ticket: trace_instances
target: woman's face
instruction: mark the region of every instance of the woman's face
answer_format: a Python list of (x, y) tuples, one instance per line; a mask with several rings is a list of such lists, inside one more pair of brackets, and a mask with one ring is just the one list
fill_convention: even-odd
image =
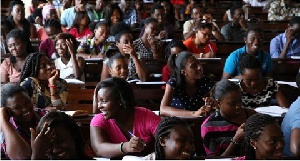
[(184, 78), (191, 79), (200, 79), (204, 76), (203, 73), (203, 68), (200, 62), (193, 56), (190, 57), (186, 59), (185, 69), (182, 70), (182, 74), (186, 77)]
[(132, 45), (133, 43), (132, 37), (130, 33), (127, 33), (123, 34), (120, 38), (120, 42), (116, 42), (116, 45), (121, 53), (124, 55), (124, 51), (125, 45)]
[(218, 102), (220, 110), (221, 115), (226, 118), (232, 118), (237, 117), (241, 114), (242, 110), (242, 94), (240, 90), (241, 89), (237, 89), (237, 90), (229, 92), (226, 93), (224, 97), (220, 100)]
[(242, 80), (244, 85), (248, 88), (255, 89), (256, 89), (261, 81), (260, 80), (262, 79), (261, 74), (261, 70), (257, 68), (258, 69), (248, 69), (246, 68), (242, 74), (243, 80)]
[(95, 36), (95, 44), (98, 45), (101, 43), (102, 43), (108, 38), (109, 32), (108, 28), (106, 26), (102, 25), (100, 26), (96, 29), (94, 30)]
[(66, 40), (64, 39), (58, 39), (56, 42), (55, 48), (57, 52), (60, 57), (67, 57), (68, 51), (68, 47), (66, 43)]
[(50, 40), (55, 41), (55, 36), (56, 38), (57, 34), (59, 34), (61, 29), (58, 29), (52, 26), (48, 27), (47, 28), (46, 26), (45, 31), (49, 39), (52, 39)]
[(24, 92), (18, 92), (20, 93), (16, 93), (14, 96), (7, 99), (6, 102), (7, 107), (9, 108), (12, 113), (13, 117), (18, 121), (23, 122), (30, 122), (32, 119), (34, 114), (33, 113), (33, 105), (30, 99), (26, 93)]
[(253, 31), (250, 31), (247, 36), (244, 40), (246, 44), (246, 48), (249, 49), (246, 51), (250, 52), (247, 54), (253, 54), (257, 55), (256, 54), (259, 50), (262, 44), (263, 40), (263, 38), (261, 34), (257, 32)]
[(152, 22), (148, 24), (147, 23), (145, 29), (145, 33), (143, 34), (147, 34), (150, 35), (154, 37), (156, 35), (157, 31), (157, 23), (156, 22)]
[(194, 137), (192, 132), (190, 128), (186, 126), (180, 125), (176, 125), (171, 131), (169, 135), (160, 139), (160, 143), (164, 150), (165, 154), (165, 159), (170, 160), (175, 160), (173, 159), (180, 160), (186, 160), (190, 159), (192, 155), (193, 155), (195, 150), (194, 141)]
[(205, 44), (206, 43), (210, 40), (212, 32), (212, 30), (208, 28), (203, 28), (205, 29), (199, 29), (197, 32), (196, 37), (197, 41), (201, 44)]
[(25, 11), (24, 6), (23, 6), (19, 4), (15, 5), (14, 4), (12, 11), (11, 15), (12, 15), (14, 20), (17, 21), (22, 21), (25, 17)]
[(46, 14), (46, 19), (53, 19), (58, 20), (58, 16), (56, 10), (55, 9), (51, 9), (50, 8), (49, 13)]
[(264, 127), (260, 135), (257, 140), (250, 140), (252, 145), (252, 146), (256, 147), (255, 153), (256, 157), (256, 159), (261, 160), (277, 160), (282, 159), (285, 142), (284, 141), (284, 137), (280, 127), (275, 122), (274, 124), (270, 124)]
[(51, 142), (51, 148), (49, 151), (50, 154), (49, 155), (55, 159), (61, 160), (76, 159), (76, 145), (75, 140), (73, 136), (67, 129), (67, 128), (61, 125), (59, 125), (54, 127), (53, 128), (52, 126), (54, 135), (50, 142)]
[(110, 18), (112, 24), (110, 25), (116, 24), (114, 23), (120, 22), (121, 18), (121, 15), (117, 9), (113, 10), (113, 12)]
[(26, 46), (22, 40), (18, 38), (14, 38), (12, 37), (8, 39), (7, 42), (7, 46), (9, 51), (13, 56), (18, 57), (24, 56), (24, 53), (26, 53)]
[(80, 21), (80, 25), (84, 26), (88, 26), (90, 22), (90, 20), (88, 16), (89, 15), (85, 13)]
[(55, 65), (51, 62), (47, 56), (43, 55), (42, 57), (41, 55), (40, 62), (40, 67), (38, 77), (39, 80), (47, 80), (52, 77), (51, 72), (55, 69)]
[(109, 68), (109, 72), (112, 77), (116, 77), (121, 78), (126, 80), (128, 76), (129, 71), (128, 69), (128, 65), (125, 59), (121, 58), (117, 59), (115, 59), (111, 65), (111, 68)]
[(111, 91), (110, 93), (110, 88), (106, 88), (101, 88), (98, 92), (97, 98), (98, 100), (98, 108), (104, 117), (106, 119), (110, 119), (114, 118), (114, 117), (121, 106), (119, 100), (116, 100), (115, 96), (112, 96)]
[(158, 23), (162, 23), (165, 19), (165, 14), (164, 9), (155, 9), (154, 13), (152, 15), (153, 18), (157, 19)]

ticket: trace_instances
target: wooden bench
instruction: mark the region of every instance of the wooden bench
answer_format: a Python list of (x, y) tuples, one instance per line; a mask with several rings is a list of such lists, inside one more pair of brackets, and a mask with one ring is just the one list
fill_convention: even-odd
[(295, 81), (295, 79), (300, 67), (300, 60), (290, 59), (279, 59), (281, 58), (275, 59), (273, 57), (272, 61), (272, 65), (273, 77), (275, 80), (282, 81)]

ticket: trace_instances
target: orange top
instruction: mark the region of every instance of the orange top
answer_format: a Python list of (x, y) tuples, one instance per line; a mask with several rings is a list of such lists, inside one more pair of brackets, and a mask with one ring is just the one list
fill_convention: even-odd
[(189, 38), (184, 41), (183, 44), (187, 47), (188, 51), (193, 52), (191, 53), (198, 54), (202, 53), (204, 54), (210, 52), (212, 49), (214, 53), (216, 53), (218, 49), (217, 48), (216, 44), (210, 41), (209, 41), (206, 43), (204, 48), (199, 48), (195, 45), (194, 41), (193, 41), (195, 37), (193, 37), (193, 36)]

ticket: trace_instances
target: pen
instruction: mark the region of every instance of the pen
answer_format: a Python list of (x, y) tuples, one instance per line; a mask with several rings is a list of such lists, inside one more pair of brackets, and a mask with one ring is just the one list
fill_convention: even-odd
[[(136, 137), (132, 132), (128, 131), (128, 132), (132, 137)], [(142, 142), (144, 147), (146, 146), (146, 143), (144, 141)]]
[(211, 52), (214, 52), (210, 44), (208, 44), (209, 47)]

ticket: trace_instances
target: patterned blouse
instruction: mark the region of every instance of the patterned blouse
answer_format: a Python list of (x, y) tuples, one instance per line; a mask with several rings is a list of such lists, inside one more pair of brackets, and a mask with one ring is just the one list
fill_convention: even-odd
[(176, 86), (177, 83), (175, 78), (171, 78), (167, 83), (167, 84), (171, 85), (174, 90), (171, 106), (179, 109), (183, 109), (193, 111), (199, 110), (198, 109), (205, 104), (202, 98), (207, 94), (214, 85), (214, 83), (210, 78), (205, 76), (206, 77), (200, 78), (202, 79), (197, 80), (197, 92), (193, 95), (192, 96), (186, 93), (184, 88), (180, 87), (179, 88), (177, 87)]
[[(133, 43), (135, 47), (135, 50), (141, 58), (146, 59), (153, 59), (153, 54), (151, 50), (146, 48), (141, 39), (142, 38), (137, 38), (139, 39), (136, 39)], [(159, 40), (158, 42), (158, 48), (162, 47), (161, 46), (161, 42)]]
[(270, 105), (271, 99), (275, 98), (279, 88), (279, 86), (276, 81), (275, 81), (271, 78), (264, 78), (265, 82), (267, 83), (265, 87), (260, 93), (256, 94), (250, 94), (245, 91), (242, 86), (241, 83), (242, 80), (238, 83), (241, 89), (242, 93), (242, 99), (243, 107), (253, 108), (268, 106)]

